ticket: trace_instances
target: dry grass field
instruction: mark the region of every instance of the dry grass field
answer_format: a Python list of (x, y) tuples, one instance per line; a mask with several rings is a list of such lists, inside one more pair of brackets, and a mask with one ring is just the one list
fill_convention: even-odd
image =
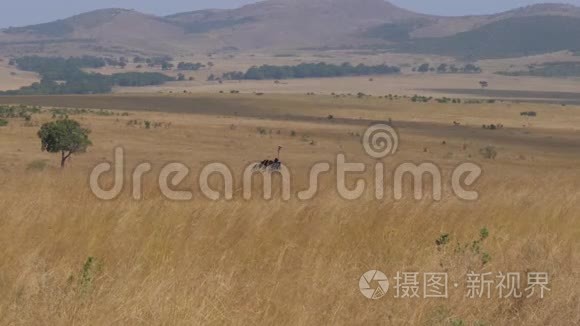
[[(461, 66), (467, 63), (448, 57), (428, 55), (399, 54), (376, 51), (350, 51), (343, 50), (329, 51), (279, 51), (274, 53), (270, 51), (258, 52), (222, 53), (210, 55), (199, 53), (195, 55), (185, 54), (175, 58), (176, 63), (182, 61), (189, 62), (212, 63), (213, 67), (206, 67), (194, 72), (183, 72), (188, 80), (192, 76), (194, 81), (173, 82), (158, 86), (135, 88), (119, 87), (116, 93), (181, 93), (185, 91), (199, 94), (225, 92), (236, 90), (247, 93), (260, 92), (271, 94), (305, 94), (309, 92), (328, 95), (332, 93), (345, 94), (362, 92), (376, 96), (382, 96), (390, 93), (411, 96), (416, 94), (430, 96), (490, 97), (518, 99), (535, 98), (531, 96), (499, 96), (491, 93), (472, 95), (464, 92), (454, 93), (448, 89), (480, 90), (479, 81), (484, 80), (489, 81), (489, 90), (509, 91), (514, 90), (534, 92), (542, 91), (561, 92), (578, 92), (579, 78), (543, 78), (522, 76), (516, 77), (497, 75), (495, 72), (527, 70), (528, 65), (550, 62), (565, 62), (578, 61), (578, 57), (569, 52), (562, 52), (511, 59), (480, 60), (474, 63), (483, 69), (483, 74), (444, 74), (430, 73), (422, 74), (411, 71), (425, 62), (435, 67), (443, 63)], [(334, 78), (318, 78), (294, 80), (285, 80), (278, 83), (271, 81), (226, 81), (222, 83), (206, 81), (209, 75), (220, 76), (224, 73), (234, 71), (245, 71), (252, 66), (269, 65), (297, 65), (303, 63), (318, 63), (323, 62), (340, 65), (346, 61), (355, 65), (362, 63), (369, 65), (387, 64), (401, 66), (402, 75)], [(108, 68), (96, 70), (106, 74), (117, 72), (117, 69)], [(126, 69), (130, 71), (147, 71), (147, 68), (135, 69), (135, 65), (131, 64)], [(178, 71), (164, 71), (168, 75), (176, 76)]]
[[(319, 96), (228, 94), (176, 95), (133, 95), (0, 98), (0, 104), (42, 105), (45, 112), (33, 115), (31, 122), (13, 118), (0, 132), (0, 324), (7, 325), (208, 325), (318, 325), (386, 324), (393, 325), (580, 325), (580, 166), (580, 108), (572, 106), (503, 103), (473, 104), (412, 103), (409, 99), (347, 98)], [(249, 163), (273, 157), (278, 146), (283, 146), (281, 159), (292, 172), (292, 192), (307, 188), (309, 168), (318, 161), (335, 162), (337, 153), (345, 153), (348, 161), (366, 163), (367, 172), (348, 176), (349, 185), (360, 177), (372, 185), (375, 160), (365, 155), (360, 139), (369, 123), (390, 119), (400, 135), (399, 152), (383, 160), (387, 186), (397, 165), (406, 162), (433, 162), (442, 169), (444, 184), (443, 200), (414, 200), (408, 182), (403, 200), (395, 201), (389, 188), (382, 200), (375, 199), (371, 188), (359, 200), (349, 201), (338, 196), (334, 171), (321, 176), (319, 194), (310, 201), (282, 200), (278, 190), (270, 202), (257, 197), (245, 201), (240, 193), (242, 171)], [(52, 121), (51, 107), (88, 108), (94, 111), (68, 115), (92, 130), (93, 145), (86, 154), (75, 156), (65, 169), (58, 168), (58, 155), (42, 153), (36, 133), (41, 123)], [(545, 297), (499, 299), (497, 289), (492, 288), (491, 298), (467, 299), (467, 273), (522, 272), (522, 290), (527, 272), (547, 272), (550, 278)], [(108, 202), (97, 199), (89, 188), (89, 171), (99, 163), (112, 160), (116, 146), (125, 148), (126, 184), (119, 198)], [(397, 272), (449, 273), (449, 295), (448, 299), (395, 298), (394, 277)], [(196, 180), (203, 165), (219, 161), (231, 167), (235, 181), (234, 200), (213, 202), (203, 197)], [(168, 201), (156, 188), (158, 171), (169, 162), (181, 162), (192, 169), (188, 178), (175, 188), (194, 191), (192, 201)], [(472, 188), (480, 193), (480, 199), (472, 202), (456, 199), (450, 189), (450, 174), (458, 164), (469, 161), (479, 164), (485, 173)], [(374, 268), (387, 274), (392, 286), (384, 298), (370, 301), (359, 292), (360, 275)], [(150, 162), (154, 170), (145, 176), (143, 200), (131, 199), (130, 170), (141, 162)], [(496, 159), (486, 159), (479, 151), (491, 145), (497, 152)], [(482, 124), (504, 124), (500, 130), (481, 129)], [(522, 111), (537, 111), (536, 118), (520, 117)], [(448, 233), (449, 243), (437, 245), (436, 240)], [(146, 129), (144, 121), (163, 124)], [(213, 176), (210, 183), (218, 185), (221, 181)], [(481, 229), (490, 233), (481, 241)]]
[(21, 71), (12, 66), (8, 64), (9, 59), (0, 57), (0, 91), (4, 91), (9, 90), (18, 89), (21, 87), (30, 85), (35, 82), (39, 82), (39, 78), (37, 74), (30, 72)]

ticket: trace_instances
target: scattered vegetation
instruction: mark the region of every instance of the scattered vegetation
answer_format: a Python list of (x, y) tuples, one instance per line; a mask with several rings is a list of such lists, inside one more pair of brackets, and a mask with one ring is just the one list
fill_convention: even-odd
[(449, 243), (450, 239), (450, 238), (449, 234), (442, 234), (435, 242), (437, 246), (438, 250), (442, 250), (443, 247)]
[(169, 128), (171, 127), (171, 123), (165, 122), (159, 122), (147, 120), (142, 120), (132, 119), (134, 120), (129, 120), (126, 125), (132, 127), (136, 127), (148, 129), (155, 128), (153, 129), (162, 128)]
[(485, 125), (485, 124), (481, 126), (483, 127), (481, 128), (491, 130), (503, 129), (503, 124), (495, 124)]
[(178, 70), (195, 71), (205, 67), (205, 65), (200, 63), (192, 63), (180, 62), (179, 64), (178, 62), (177, 68)]
[[(480, 230), (477, 239), (470, 242), (463, 243), (463, 244), (457, 241), (453, 252), (454, 255), (459, 255), (461, 256), (467, 254), (469, 258), (475, 258), (480, 263), (482, 267), (486, 265), (491, 262), (492, 258), (490, 254), (484, 250), (483, 245), (485, 241), (490, 235), (489, 229), (485, 227)], [(447, 246), (451, 241), (451, 236), (448, 234), (442, 234), (435, 242), (437, 250), (441, 252), (446, 251)], [(442, 261), (440, 266), (444, 266), (444, 262)]]
[[(13, 118), (20, 118), (29, 123), (32, 119), (32, 114), (39, 113), (41, 112), (41, 108), (34, 106), (31, 107), (23, 105), (18, 106), (0, 106), (0, 119), (5, 120), (4, 126), (8, 124), (8, 119)], [(0, 122), (0, 126), (2, 126), (4, 122)]]
[(412, 102), (420, 102), (427, 103), (433, 99), (433, 97), (428, 97), (424, 96), (414, 95), (411, 99)]
[(480, 149), (480, 154), (486, 159), (490, 159), (495, 160), (498, 154), (496, 149), (495, 147), (490, 145)]
[(501, 75), (512, 76), (526, 76), (549, 77), (580, 77), (580, 62), (548, 62), (538, 65), (529, 65), (527, 71), (515, 71), (497, 72)]
[(29, 171), (43, 171), (46, 167), (48, 163), (48, 161), (43, 159), (44, 160), (35, 160), (28, 164), (26, 170)]
[(173, 63), (172, 65), (171, 62), (173, 58), (169, 56), (156, 56), (158, 57), (154, 57), (145, 59), (145, 61), (149, 67), (159, 67), (163, 70), (168, 70), (173, 67)]

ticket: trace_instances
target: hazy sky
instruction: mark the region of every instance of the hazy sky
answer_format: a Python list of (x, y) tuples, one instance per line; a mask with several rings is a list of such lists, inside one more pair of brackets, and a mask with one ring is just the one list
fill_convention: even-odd
[[(133, 9), (148, 13), (163, 15), (186, 11), (209, 8), (233, 8), (257, 1), (255, 0), (117, 0), (1, 0), (0, 27), (19, 26), (51, 21), (56, 19), (63, 18), (79, 13), (96, 9), (113, 7)], [(458, 15), (492, 13), (536, 3), (541, 3), (547, 1), (525, 0), (392, 0), (391, 2), (402, 7), (425, 13), (444, 15)], [(564, 2), (580, 6), (580, 0), (569, 0)]]

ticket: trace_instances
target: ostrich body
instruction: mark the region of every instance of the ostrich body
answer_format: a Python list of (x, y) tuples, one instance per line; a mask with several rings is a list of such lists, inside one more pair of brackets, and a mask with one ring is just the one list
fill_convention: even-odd
[(267, 159), (262, 161), (254, 166), (254, 170), (267, 170), (276, 171), (280, 170), (282, 162), (281, 162), (279, 158), (282, 147), (278, 145), (277, 157), (273, 160), (271, 160)]

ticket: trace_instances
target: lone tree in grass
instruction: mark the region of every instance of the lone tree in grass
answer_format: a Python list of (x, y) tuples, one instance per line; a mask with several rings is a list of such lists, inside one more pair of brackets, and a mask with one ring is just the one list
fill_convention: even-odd
[(50, 153), (61, 153), (61, 167), (64, 167), (66, 162), (73, 154), (86, 152), (86, 149), (92, 144), (88, 136), (91, 133), (89, 129), (82, 128), (78, 122), (74, 120), (65, 119), (43, 124), (38, 133), (38, 135), (41, 140), (42, 151), (46, 151)]

